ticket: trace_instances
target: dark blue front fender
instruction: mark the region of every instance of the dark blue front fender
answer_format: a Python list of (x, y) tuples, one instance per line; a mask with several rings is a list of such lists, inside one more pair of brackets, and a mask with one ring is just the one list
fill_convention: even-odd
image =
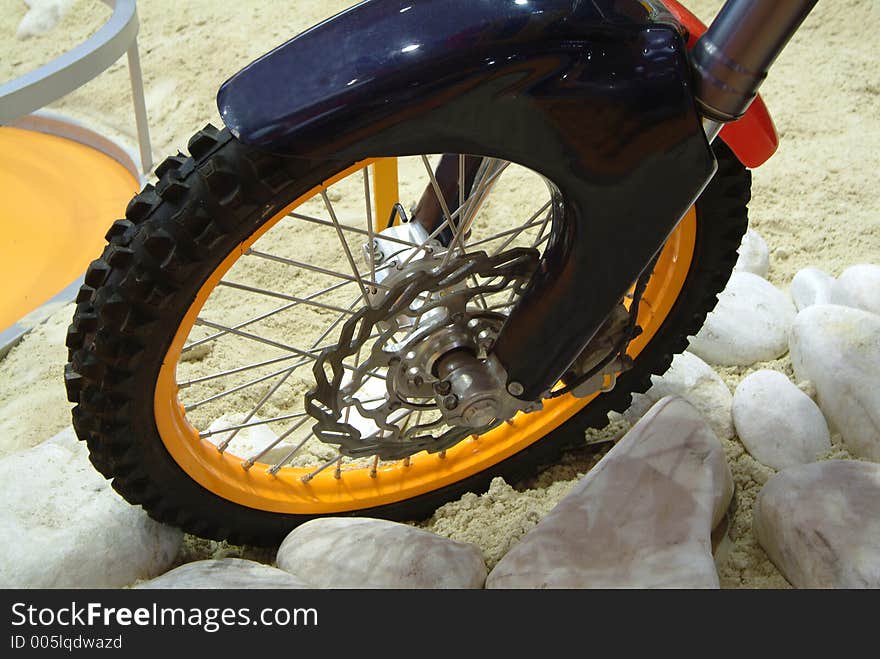
[(222, 119), (238, 140), (258, 148), (294, 156), (352, 162), (368, 157), (447, 152), (498, 156), (532, 168), (556, 183), (564, 202), (541, 266), (494, 349), (512, 379), (524, 384), (524, 398), (537, 397), (563, 373), (658, 250), (711, 176), (715, 163), (692, 97), (687, 51), (678, 26), (657, 0), (368, 0), (303, 33), (246, 67), (222, 86), (217, 99)]

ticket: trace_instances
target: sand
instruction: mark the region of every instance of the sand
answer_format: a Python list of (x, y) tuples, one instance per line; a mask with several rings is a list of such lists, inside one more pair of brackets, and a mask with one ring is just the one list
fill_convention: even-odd
[[(778, 62), (762, 91), (781, 135), (781, 148), (771, 161), (754, 172), (750, 221), (771, 247), (770, 281), (784, 288), (798, 269), (814, 265), (836, 275), (852, 263), (880, 262), (880, 189), (875, 180), (880, 142), (880, 82), (876, 70), (880, 8), (873, 0), (821, 2)], [(220, 124), (213, 98), (221, 81), (254, 58), (312, 24), (353, 3), (311, 0), (278, 3), (149, 0), (138, 7), (141, 20), (140, 44), (155, 159), (183, 148), (189, 135), (208, 122)], [(438, 533), (479, 545), (490, 567), (551, 508), (603, 453), (585, 449), (569, 456), (528, 483), (508, 484), (497, 478), (484, 496), (467, 495), (440, 508), (423, 526)], [(0, 364), (0, 454), (33, 446), (70, 423), (61, 374), (66, 357), (62, 339), (72, 311), (67, 306), (25, 338)], [(0, 0), (0, 81), (7, 80), (50, 60), (94, 31), (110, 13), (101, 2), (75, 0), (53, 30), (19, 41), (15, 33), (28, 8), (22, 0)], [(720, 573), (723, 587), (787, 587), (786, 582), (756, 544), (751, 533), (751, 506), (761, 486), (774, 471), (752, 460), (737, 439), (723, 442), (737, 483), (737, 509), (730, 532), (733, 545)], [(133, 145), (135, 137), (125, 60), (51, 107)], [(180, 379), (208, 374), (230, 360), (264, 354), (240, 341), (228, 341), (181, 365)], [(338, 245), (311, 239), (314, 233), (298, 234), (291, 224), (288, 238), (275, 245), (275, 251), (307, 262), (339, 263)], [(504, 194), (521, 212), (533, 207), (540, 188), (523, 172), (511, 172)], [(310, 380), (299, 372), (285, 386), (285, 393), (260, 413), (267, 417), (293, 409)], [(248, 551), (192, 538), (180, 560), (192, 560), (209, 555), (240, 555)], [(788, 357), (744, 369), (718, 369), (731, 389), (748, 373), (767, 366), (792, 375)], [(316, 337), (327, 311), (314, 309), (298, 318), (300, 345)], [(272, 264), (242, 266), (242, 276), (267, 283), (280, 274)], [(721, 5), (720, 0), (700, 0), (688, 3), (705, 20)], [(620, 436), (627, 428), (619, 421), (588, 438), (597, 442)], [(215, 309), (234, 320), (236, 296), (218, 296)], [(327, 458), (327, 447), (313, 446), (301, 456), (302, 463)], [(266, 389), (256, 389), (227, 407), (243, 409)], [(357, 213), (342, 194), (337, 200), (341, 216)], [(300, 273), (304, 287), (320, 285), (322, 277)], [(208, 409), (201, 413), (200, 423), (206, 424), (219, 414)], [(836, 438), (835, 450), (828, 457), (847, 457)], [(210, 386), (190, 391), (193, 396), (218, 391)], [(489, 207), (486, 212), (500, 221), (502, 209)], [(284, 323), (268, 329), (284, 336)]]

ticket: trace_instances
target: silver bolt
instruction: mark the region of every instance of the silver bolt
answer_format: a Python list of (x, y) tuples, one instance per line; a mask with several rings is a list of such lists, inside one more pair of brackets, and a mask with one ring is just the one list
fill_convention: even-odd
[(511, 381), (507, 386), (508, 391), (511, 395), (518, 396), (520, 395), (525, 391), (521, 383), (515, 381)]
[(455, 394), (451, 394), (445, 397), (443, 401), (444, 406), (447, 410), (451, 410), (455, 409), (458, 405), (458, 398)]

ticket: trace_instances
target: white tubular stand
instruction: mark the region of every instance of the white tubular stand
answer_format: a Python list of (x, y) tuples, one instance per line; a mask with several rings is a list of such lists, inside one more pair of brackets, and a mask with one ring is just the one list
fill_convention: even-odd
[(123, 53), (127, 53), (140, 156), (140, 173), (145, 174), (152, 168), (152, 154), (137, 40), (139, 25), (135, 0), (101, 0), (113, 9), (110, 19), (90, 38), (78, 46), (39, 68), (0, 86), (0, 125), (10, 124), (56, 100), (81, 86), (101, 73), (119, 59)]

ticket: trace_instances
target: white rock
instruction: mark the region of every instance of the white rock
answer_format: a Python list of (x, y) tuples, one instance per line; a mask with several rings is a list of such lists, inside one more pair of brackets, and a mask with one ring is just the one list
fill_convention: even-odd
[(755, 536), (772, 561), (791, 584), (800, 588), (880, 588), (880, 465), (857, 461), (835, 460), (790, 468), (777, 474), (768, 480), (757, 499), (753, 511), (753, 525)]
[(733, 418), (738, 436), (750, 454), (761, 463), (778, 470), (797, 465), (813, 462), (821, 455), (831, 450), (830, 432), (824, 417), (812, 399), (780, 372), (765, 369), (750, 374), (738, 386), (733, 397)]
[(766, 277), (769, 270), (769, 249), (763, 238), (755, 230), (749, 229), (746, 232), (738, 249), (738, 259), (733, 270), (740, 271), (749, 272), (762, 277)]
[(880, 315), (880, 266), (871, 264), (859, 264), (847, 268), (834, 282), (831, 288), (830, 303), (857, 308)]
[(691, 339), (689, 350), (711, 364), (728, 365), (750, 365), (760, 361), (768, 361), (782, 356), (787, 350), (788, 331), (797, 313), (793, 303), (784, 293), (762, 278), (747, 272), (733, 272), (725, 290), (720, 294), (717, 306), (707, 317), (706, 322), (696, 336)]
[(235, 558), (226, 558), (217, 560), (201, 560), (182, 565), (156, 578), (136, 584), (133, 588), (142, 589), (303, 589), (311, 587), (286, 571), (256, 562)]
[(797, 379), (813, 381), (816, 389), (818, 404), (833, 430), (838, 431), (851, 454), (880, 462), (880, 316), (862, 310), (836, 305), (815, 305), (799, 313), (792, 327), (791, 340), (791, 359)]
[(830, 303), (831, 297), (831, 289), (834, 282), (834, 277), (824, 271), (814, 267), (809, 267), (800, 270), (796, 273), (790, 285), (789, 290), (796, 307), (799, 311), (813, 305)]
[(685, 352), (675, 356), (669, 370), (661, 376), (651, 376), (652, 386), (645, 394), (634, 394), (631, 406), (623, 415), (627, 422), (634, 424), (658, 401), (665, 396), (676, 395), (683, 397), (699, 411), (719, 438), (729, 439), (735, 436), (731, 412), (732, 396), (728, 387), (717, 373), (707, 364), (694, 354)]
[(473, 545), (448, 539), (417, 528), (389, 521), (364, 518), (320, 518), (306, 523), (293, 530), (284, 540), (278, 551), (276, 560), (278, 567), (319, 588), (386, 588), (421, 589), (482, 588), (487, 572), (480, 550)]
[(8, 588), (119, 587), (160, 574), (173, 562), (182, 541), (182, 532), (154, 521), (138, 506), (132, 506), (119, 496), (89, 462), (85, 445), (77, 441), (71, 429), (38, 446), (0, 459), (0, 537), (5, 538), (0, 548), (0, 586)]
[(16, 33), (17, 39), (22, 39), (43, 34), (51, 30), (57, 24), (73, 3), (73, 0), (24, 0), (30, 9), (19, 23)]
[(218, 446), (232, 437), (226, 449), (229, 454), (245, 459), (258, 454), (265, 448), (275, 443), (258, 461), (265, 463), (273, 464), (287, 455), (292, 447), (290, 443), (284, 441), (278, 442), (278, 435), (266, 425), (252, 425), (241, 429), (233, 435), (233, 431), (223, 432), (223, 429), (246, 424), (257, 424), (264, 420), (256, 414), (246, 421), (246, 413), (227, 413), (216, 419), (210, 424), (206, 432), (213, 432), (218, 433), (205, 437), (210, 442)]
[(719, 588), (719, 582), (712, 554), (711, 531), (723, 518), (733, 494), (733, 480), (720, 443), (694, 407), (677, 396), (662, 399), (570, 492), (546, 517), (503, 557), (487, 578), (488, 588)]

